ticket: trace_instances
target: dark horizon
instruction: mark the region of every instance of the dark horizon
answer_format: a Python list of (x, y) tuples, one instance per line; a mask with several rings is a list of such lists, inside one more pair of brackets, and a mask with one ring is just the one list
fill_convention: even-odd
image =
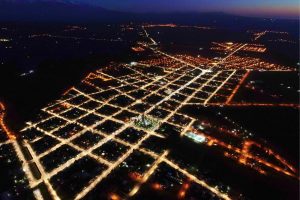
[(245, 1), (231, 2), (218, 2), (215, 0), (208, 2), (202, 0), (196, 2), (192, 0), (188, 2), (182, 2), (177, 0), (173, 2), (168, 1), (159, 3), (154, 1), (149, 2), (143, 1), (136, 2), (135, 0), (132, 0), (128, 2), (121, 2), (115, 3), (112, 1), (100, 2), (96, 0), (56, 0), (52, 1), (46, 0), (3, 0), (2, 3), (12, 3), (13, 6), (24, 4), (29, 4), (38, 2), (49, 3), (56, 3), (69, 4), (77, 6), (88, 6), (94, 8), (102, 8), (111, 11), (138, 14), (159, 14), (182, 13), (223, 13), (240, 16), (249, 17), (283, 19), (295, 19), (299, 20), (299, 1), (290, 0), (283, 5), (276, 0), (267, 3), (263, 2), (259, 2), (255, 0), (250, 3)]

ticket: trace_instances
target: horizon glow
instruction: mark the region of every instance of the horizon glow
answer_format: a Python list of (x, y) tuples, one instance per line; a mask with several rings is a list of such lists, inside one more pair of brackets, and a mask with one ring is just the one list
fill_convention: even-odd
[(299, 18), (299, 0), (289, 0), (285, 1), (279, 0), (213, 0), (145, 0), (125, 0), (121, 1), (117, 0), (74, 0), (79, 3), (90, 4), (104, 7), (104, 8), (122, 11), (137, 12), (186, 12), (192, 11), (201, 12), (225, 12), (234, 14), (250, 16), (267, 17), (292, 18)]
[(117, 0), (3, 0), (10, 2), (17, 2), (21, 3), (28, 2), (45, 1), (52, 2), (73, 3), (93, 6), (97, 6), (112, 10), (129, 12), (142, 13), (184, 12), (222, 12), (244, 16), (278, 18), (299, 19), (300, 9), (300, 4), (299, 0), (284, 0), (286, 1), (278, 0), (121, 0), (123, 1)]

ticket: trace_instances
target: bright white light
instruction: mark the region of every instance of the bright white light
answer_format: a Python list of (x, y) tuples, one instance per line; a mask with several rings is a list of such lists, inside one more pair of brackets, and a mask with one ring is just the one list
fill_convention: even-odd
[(130, 65), (132, 66), (136, 66), (137, 64), (137, 62), (131, 62)]
[(196, 134), (192, 132), (187, 132), (186, 136), (192, 139), (196, 142), (198, 143), (202, 143), (206, 142), (206, 137), (204, 135)]
[(196, 126), (201, 130), (202, 130), (206, 129), (201, 125)]

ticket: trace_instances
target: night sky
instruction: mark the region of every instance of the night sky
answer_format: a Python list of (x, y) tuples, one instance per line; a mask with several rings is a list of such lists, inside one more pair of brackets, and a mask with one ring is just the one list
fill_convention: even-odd
[(117, 10), (136, 12), (161, 12), (184, 11), (192, 11), (211, 12), (218, 11), (250, 16), (278, 17), (293, 18), (298, 18), (299, 14), (299, 0), (72, 0), (74, 1), (91, 4), (98, 5), (107, 8)]
[(109, 9), (121, 11), (132, 12), (188, 12), (192, 11), (199, 12), (223, 12), (240, 15), (247, 16), (269, 17), (284, 18), (299, 18), (299, 11), (300, 5), (299, 0), (0, 0), (1, 1), (23, 2), (30, 1), (52, 1), (65, 2), (72, 3), (85, 4), (103, 7)]

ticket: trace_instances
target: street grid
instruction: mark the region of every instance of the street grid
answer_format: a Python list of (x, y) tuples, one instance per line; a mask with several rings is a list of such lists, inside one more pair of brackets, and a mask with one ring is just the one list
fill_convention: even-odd
[[(138, 63), (110, 66), (89, 74), (78, 87), (74, 87), (67, 91), (61, 99), (41, 109), (46, 117), (28, 124), (22, 131), (25, 138), (34, 130), (40, 133), (26, 140), (25, 145), (33, 158), (27, 164), (34, 163), (42, 175), (39, 179), (29, 178), (31, 187), (36, 188), (40, 183), (45, 183), (50, 193), (54, 199), (62, 199), (54, 188), (52, 181), (57, 176), (81, 160), (88, 157), (102, 165), (101, 172), (88, 182), (81, 191), (76, 191), (71, 198), (82, 199), (131, 156), (133, 152), (138, 151), (153, 158), (153, 162), (144, 173), (139, 176), (143, 177), (130, 189), (127, 195), (122, 194), (122, 198), (134, 196), (159, 166), (163, 162), (177, 170), (221, 199), (231, 199), (228, 195), (209, 185), (204, 181), (191, 174), (168, 158), (168, 149), (162, 149), (160, 154), (142, 145), (152, 137), (163, 139), (173, 137), (163, 130), (166, 124), (176, 128), (182, 137), (191, 131), (200, 135), (205, 134), (195, 128), (198, 120), (181, 112), (181, 108), (186, 105), (200, 105), (205, 106), (215, 104), (228, 104), (232, 98), (233, 93), (248, 73), (248, 70), (219, 70), (215, 68), (203, 69), (192, 64), (184, 65), (178, 58), (174, 59), (170, 56), (161, 56)], [(248, 150), (235, 148), (210, 136), (204, 135), (208, 139), (207, 146), (215, 144), (233, 151), (230, 155), (227, 151), (224, 155), (237, 160), (243, 164), (251, 166), (250, 160), (248, 164), (246, 159), (262, 162), (261, 158), (255, 158)], [(143, 128), (136, 125), (134, 119), (141, 120), (143, 116), (147, 119), (154, 119), (159, 122), (151, 129)], [(53, 159), (52, 167), (47, 166), (52, 155), (62, 148), (71, 153), (63, 159)], [(289, 166), (291, 171), (273, 165), (266, 161), (262, 164), (292, 176), (295, 170), (283, 160), (284, 165)], [(114, 150), (109, 152), (103, 150), (107, 144), (117, 147), (122, 146), (121, 151), (114, 156)], [(241, 154), (241, 158), (234, 158), (233, 153)], [(262, 173), (266, 173), (261, 168), (254, 168)], [(208, 60), (203, 59), (201, 64), (207, 64)], [(155, 73), (152, 68), (155, 62)]]
[[(99, 92), (91, 93), (86, 93), (74, 87), (66, 95), (72, 94), (73, 97), (65, 99), (58, 103), (45, 107), (42, 111), (48, 114), (48, 117), (37, 122), (29, 124), (23, 131), (25, 135), (33, 129), (39, 131), (43, 135), (28, 141), (25, 145), (33, 156), (32, 162), (36, 163), (38, 168), (41, 173), (41, 179), (32, 182), (32, 187), (35, 187), (42, 182), (45, 182), (52, 195), (58, 200), (59, 196), (55, 191), (49, 181), (54, 176), (85, 156), (89, 156), (108, 168), (94, 179), (89, 186), (86, 186), (84, 190), (75, 195), (75, 199), (79, 199), (83, 197), (97, 185), (104, 178), (113, 170), (119, 166), (134, 150), (138, 150), (157, 159), (152, 168), (143, 176), (145, 181), (155, 170), (162, 161), (172, 164), (172, 161), (166, 159), (167, 149), (161, 156), (154, 152), (145, 148), (141, 148), (141, 144), (150, 137), (157, 137), (164, 138), (169, 135), (163, 135), (158, 132), (138, 128), (129, 118), (121, 119), (117, 117), (124, 112), (129, 112), (134, 116), (138, 116), (142, 114), (159, 120), (162, 125), (165, 121), (179, 129), (185, 130), (196, 120), (179, 112), (180, 108), (184, 103), (189, 101), (193, 96), (217, 77), (227, 82), (236, 71), (218, 72), (203, 73), (201, 69), (185, 66), (169, 68), (167, 72), (161, 76), (146, 75), (141, 73), (139, 66), (122, 66), (132, 72), (128, 75), (117, 77), (105, 73), (105, 69), (89, 75), (89, 76), (81, 82), (95, 88)], [(65, 145), (67, 145), (79, 153), (74, 157), (48, 172), (45, 170), (41, 160), (47, 160), (45, 157)], [(114, 162), (108, 160), (94, 153), (96, 149), (100, 148), (105, 144), (111, 141), (127, 146), (128, 150)], [(119, 136), (128, 129), (132, 129), (136, 132), (141, 132), (139, 139), (133, 143), (120, 138), (127, 138)], [(76, 139), (88, 133), (90, 138), (95, 134), (100, 136), (99, 140), (87, 141), (85, 148), (76, 143)], [(39, 153), (35, 152), (34, 147), (46, 140), (46, 144), (49, 139), (57, 142), (49, 142), (49, 148)], [(201, 180), (197, 180), (201, 184), (221, 198), (228, 199), (227, 195), (222, 193), (211, 187)], [(60, 131), (64, 130), (71, 126), (78, 132), (65, 136), (59, 135)], [(103, 82), (110, 82), (115, 86), (111, 86), (106, 89), (102, 89), (100, 84), (96, 85), (98, 81)], [(91, 124), (85, 124), (84, 119), (91, 117), (98, 121)], [(100, 126), (109, 122), (111, 127), (118, 127), (112, 131)], [(128, 196), (131, 196), (137, 192), (141, 185), (141, 183), (132, 189)], [(191, 86), (192, 83), (198, 84), (204, 82), (202, 87), (196, 88)], [(196, 177), (181, 169), (189, 176), (196, 180)], [(170, 103), (174, 103), (180, 105), (174, 109)], [(107, 110), (114, 113), (106, 113), (104, 108), (108, 106)], [(223, 82), (217, 80), (214, 84), (218, 83), (222, 86)], [(139, 108), (138, 105), (150, 105), (149, 107), (145, 106)], [(135, 88), (140, 88), (137, 93)], [(212, 91), (210, 97), (215, 94)], [(142, 95), (139, 98), (135, 95)], [(172, 165), (181, 168), (173, 163)], [(117, 71), (119, 66), (115, 66)], [(121, 97), (122, 101), (118, 101)], [(177, 119), (185, 119), (181, 121)]]
[[(224, 156), (228, 157), (243, 165), (253, 168), (262, 174), (267, 174), (270, 169), (289, 176), (297, 177), (297, 171), (289, 163), (269, 149), (256, 142), (243, 138), (245, 133), (240, 133), (224, 128), (218, 128), (219, 132), (238, 140), (238, 144), (234, 144), (223, 141), (215, 135), (210, 135), (203, 131), (203, 127), (216, 129), (212, 123), (205, 123), (181, 111), (186, 106), (263, 106), (267, 104), (260, 104), (234, 103), (233, 98), (253, 68), (271, 71), (285, 71), (290, 69), (264, 62), (258, 59), (235, 56), (237, 52), (246, 48), (247, 44), (241, 44), (233, 45), (226, 57), (216, 61), (205, 58), (182, 55), (171, 55), (156, 48), (157, 43), (149, 35), (143, 26), (145, 35), (151, 43), (138, 43), (143, 47), (153, 51), (154, 55), (148, 59), (128, 64), (116, 64), (102, 68), (89, 74), (79, 85), (71, 88), (63, 94), (62, 98), (44, 107), (36, 119), (32, 120), (21, 132), (22, 136), (22, 142), (15, 140), (14, 134), (10, 132), (3, 121), (5, 108), (0, 103), (0, 126), (6, 134), (7, 138), (1, 141), (0, 145), (12, 145), (18, 157), (22, 162), (23, 169), (36, 198), (41, 199), (41, 185), (45, 185), (49, 193), (53, 199), (83, 199), (122, 166), (126, 166), (132, 156), (138, 152), (141, 156), (148, 157), (147, 163), (143, 163), (130, 173), (134, 173), (134, 184), (130, 186), (126, 192), (116, 191), (111, 195), (111, 199), (120, 199), (132, 197), (138, 193), (145, 183), (155, 175), (161, 166), (167, 165), (179, 173), (191, 182), (197, 184), (217, 198), (222, 199), (231, 199), (230, 195), (193, 174), (179, 164), (169, 156), (170, 151), (162, 146), (154, 148), (146, 144), (153, 140), (162, 141), (172, 137), (172, 133), (168, 132), (166, 127), (173, 127), (182, 138), (194, 135), (205, 137), (205, 146), (217, 146), (224, 149)], [(68, 175), (75, 180), (81, 175), (73, 175), (79, 165), (83, 168), (78, 173), (85, 174), (88, 170), (92, 171), (93, 177), (85, 177), (84, 182), (75, 186), (70, 183), (69, 190), (62, 179)], [(260, 148), (269, 156), (275, 159), (275, 163), (267, 159), (256, 156), (252, 149), (254, 146)], [(179, 196), (183, 198), (190, 185), (184, 185), (183, 189), (179, 191)], [(242, 62), (250, 68), (239, 67)], [(289, 104), (283, 104), (279, 106), (296, 106)], [(150, 128), (144, 125), (150, 122)], [(70, 193), (65, 194), (64, 188)]]

